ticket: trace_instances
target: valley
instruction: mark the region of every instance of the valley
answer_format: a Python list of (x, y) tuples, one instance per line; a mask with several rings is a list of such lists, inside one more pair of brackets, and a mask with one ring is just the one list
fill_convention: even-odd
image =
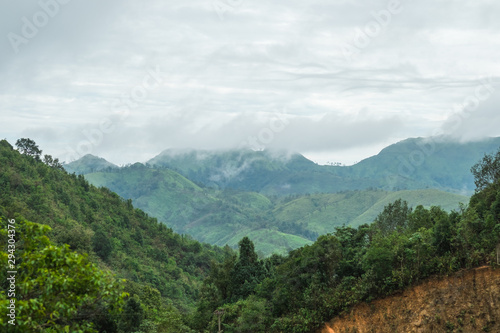
[[(349, 330), (384, 332), (398, 329), (447, 331), (465, 329), (475, 331), (496, 328), (495, 303), (484, 303), (483, 299), (497, 297), (498, 277), (494, 270), (498, 265), (500, 200), (497, 168), (500, 152), (485, 157), (472, 167), (474, 183), (479, 186), (471, 197), (435, 189), (411, 189), (392, 191), (376, 188), (343, 190), (333, 193), (316, 193), (272, 195), (227, 187), (210, 187), (190, 180), (172, 169), (138, 163), (123, 167), (116, 167), (99, 158), (87, 156), (78, 168), (93, 171), (85, 175), (68, 174), (57, 160), (46, 154), (41, 160), (42, 152), (31, 139), (16, 141), (17, 150), (5, 140), (0, 141), (0, 203), (1, 239), (7, 244), (7, 230), (3, 221), (17, 221), (16, 256), (20, 258), (18, 300), (24, 314), (17, 318), (20, 328), (42, 333), (47, 325), (57, 331), (114, 332), (118, 333), (145, 332), (209, 332), (217, 330), (218, 318), (214, 313), (222, 313), (221, 324), (225, 332), (316, 332), (322, 329), (337, 332)], [(0, 293), (3, 319), (9, 302), (5, 293)], [(71, 293), (74, 297), (60, 299), (60, 293)], [(0, 255), (6, 260), (9, 255), (5, 246)], [(1, 271), (0, 276), (5, 282), (6, 271)], [(48, 310), (37, 311), (40, 303)], [(0, 319), (0, 327), (8, 324)]]
[[(447, 211), (458, 210), (460, 205), (466, 203), (474, 185), (469, 169), (473, 162), (500, 145), (500, 137), (462, 144), (439, 138), (405, 140), (385, 148), (377, 155), (366, 159), (352, 166), (320, 166), (300, 155), (284, 152), (238, 150), (224, 151), (177, 151), (167, 150), (145, 163), (137, 163), (120, 167), (92, 155), (88, 155), (65, 166), (66, 170), (84, 175), (89, 182), (98, 187), (107, 187), (166, 224), (176, 232), (188, 234), (200, 241), (222, 246), (227, 245), (235, 248), (242, 236), (249, 235), (255, 241), (257, 250), (263, 257), (276, 253), (284, 254), (293, 249), (313, 242), (319, 235), (333, 232), (337, 227), (370, 224), (385, 205), (398, 199), (406, 200), (413, 209), (420, 205), (428, 208), (438, 205)], [(417, 168), (407, 162), (416, 152), (426, 157)]]

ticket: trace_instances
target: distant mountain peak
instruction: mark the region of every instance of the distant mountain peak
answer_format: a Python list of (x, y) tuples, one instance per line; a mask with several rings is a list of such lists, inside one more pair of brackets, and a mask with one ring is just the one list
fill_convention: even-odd
[(77, 160), (64, 165), (64, 167), (68, 173), (85, 174), (101, 171), (108, 169), (118, 168), (118, 166), (102, 158), (91, 154), (87, 154)]
[(147, 162), (147, 164), (159, 166), (169, 166), (173, 160), (182, 160), (185, 162), (195, 163), (197, 161), (202, 162), (208, 159), (216, 159), (220, 162), (231, 163), (240, 163), (259, 159), (274, 160), (286, 163), (292, 160), (297, 159), (308, 160), (300, 154), (285, 150), (253, 150), (248, 148), (218, 149), (211, 150), (201, 149), (180, 149), (170, 148), (165, 150)]

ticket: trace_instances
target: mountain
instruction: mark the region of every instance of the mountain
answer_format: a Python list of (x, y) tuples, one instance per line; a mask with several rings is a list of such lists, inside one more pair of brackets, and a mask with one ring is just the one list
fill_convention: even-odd
[(299, 154), (290, 154), (284, 151), (255, 151), (247, 149), (222, 151), (192, 150), (174, 150), (170, 149), (163, 152), (146, 163), (155, 167), (165, 167), (175, 170), (190, 179), (210, 187), (221, 188), (233, 188), (247, 191), (262, 192), (270, 184), (279, 183), (279, 179), (286, 181), (291, 174), (314, 170), (319, 166)]
[[(282, 253), (310, 243), (320, 234), (331, 232), (338, 226), (347, 225), (355, 226), (372, 222), (385, 205), (399, 198), (407, 200), (412, 207), (437, 205), (449, 210), (458, 209), (458, 204), (469, 199), (461, 194), (470, 194), (474, 185), (469, 169), (483, 154), (494, 150), (495, 145), (500, 145), (500, 137), (476, 142), (458, 143), (442, 138), (418, 138), (405, 140), (384, 149), (380, 153), (353, 166), (319, 166), (301, 155), (284, 152), (241, 150), (220, 151), (166, 150), (144, 165), (139, 163), (121, 168), (109, 168), (85, 174), (86, 179), (96, 186), (108, 187), (172, 228), (177, 232), (190, 234), (198, 240), (222, 246), (227, 244), (235, 248), (242, 236), (251, 235), (260, 254)], [(95, 166), (96, 157), (73, 161), (82, 170), (92, 171)]]
[(98, 157), (90, 154), (88, 154), (75, 161), (68, 163), (64, 165), (65, 170), (69, 173), (74, 173), (78, 175), (81, 174), (85, 174), (93, 172), (96, 172), (108, 169), (114, 169), (119, 167), (107, 161), (103, 158)]
[(432, 137), (430, 138), (411, 138), (384, 148), (379, 154), (364, 160), (351, 167), (351, 177), (366, 179), (378, 179), (386, 182), (385, 186), (402, 189), (433, 188), (451, 192), (471, 195), (475, 188), (473, 177), (470, 171), (471, 167), (485, 155), (495, 152), (500, 145), (500, 137), (462, 143), (443, 137)]
[[(498, 305), (490, 299), (498, 296), (498, 275), (493, 269), (477, 267), (498, 265), (500, 250), (500, 151), (483, 159), (474, 172), (475, 180), (482, 184), (471, 198), (468, 205), (450, 213), (435, 204), (447, 194), (434, 189), (389, 192), (378, 189), (276, 197), (226, 188), (222, 190), (201, 187), (172, 170), (137, 164), (90, 174), (114, 181), (132, 194), (145, 196), (156, 191), (171, 192), (166, 204), (159, 198), (156, 205), (178, 205), (192, 197), (201, 206), (192, 211), (170, 209), (181, 223), (192, 212), (205, 213), (200, 220), (190, 222), (195, 229), (207, 220), (212, 223), (224, 222), (218, 229), (247, 227), (244, 232), (255, 237), (289, 232), (311, 237), (317, 227), (331, 227), (317, 222), (324, 218), (333, 226), (335, 214), (359, 215), (359, 223), (385, 202), (389, 202), (370, 225), (341, 226), (286, 254), (259, 258), (249, 237), (240, 238), (238, 252), (195, 241), (191, 237), (177, 233), (107, 188), (93, 186), (81, 175), (69, 174), (49, 156), (40, 161), (40, 149), (27, 149), (21, 154), (3, 139), (0, 143), (0, 221), (1, 257), (16, 272), (15, 303), (5, 287), (0, 294), (0, 326), (15, 332), (72, 331), (99, 332), (212, 332), (221, 327), (227, 332), (313, 332), (354, 325), (360, 332), (379, 321), (381, 330), (454, 331), (495, 331), (498, 327)], [(401, 197), (429, 201), (431, 208), (409, 209)], [(8, 322), (13, 302), (16, 306), (16, 326), (12, 328)], [(11, 281), (13, 273), (1, 270), (0, 280)], [(142, 183), (151, 187), (141, 193)], [(443, 205), (454, 205), (452, 198)], [(374, 317), (368, 323), (364, 316)]]
[(446, 137), (432, 137), (430, 138), (411, 138), (386, 147), (378, 154), (351, 166), (319, 166), (301, 155), (282, 152), (239, 150), (222, 151), (166, 150), (146, 163), (156, 167), (165, 167), (175, 170), (195, 182), (217, 188), (231, 188), (262, 193), (268, 195), (281, 195), (315, 193), (333, 193), (346, 190), (360, 190), (370, 188), (389, 190), (417, 189), (434, 188), (449, 192), (469, 195), (473, 193), (475, 187), (469, 169), (485, 154), (493, 152), (500, 144), (500, 138), (491, 138), (475, 142), (460, 143)]
[(166, 150), (145, 164), (138, 163), (120, 168), (111, 168), (104, 160), (89, 155), (68, 166), (76, 166), (92, 184), (109, 188), (169, 226), (176, 232), (190, 234), (197, 240), (222, 246), (227, 244), (235, 248), (242, 236), (251, 235), (260, 254), (282, 253), (310, 243), (320, 234), (331, 232), (338, 226), (347, 225), (355, 226), (372, 222), (387, 204), (399, 198), (407, 200), (412, 207), (438, 205), (448, 210), (458, 209), (458, 203), (468, 201), (466, 196), (472, 193), (474, 184), (470, 169), (482, 156), (500, 146), (500, 137), (474, 142), (460, 143), (441, 137), (407, 139), (385, 148), (378, 154), (351, 166), (319, 166), (301, 155), (278, 151), (230, 150), (226, 151)]
[(500, 323), (498, 307), (500, 292), (498, 265), (500, 254), (500, 149), (495, 157), (482, 160), (474, 179), (486, 182), (460, 210), (449, 213), (436, 206), (427, 209), (419, 207), (411, 212), (404, 202), (399, 200), (385, 206), (373, 224), (356, 227), (340, 227), (333, 232), (319, 236), (315, 243), (290, 251), (286, 257), (274, 256), (263, 262), (269, 274), (261, 273), (253, 258), (251, 245), (241, 241), (239, 261), (227, 261), (214, 267), (206, 281), (201, 304), (197, 311), (195, 327), (217, 331), (217, 320), (213, 316), (214, 311), (230, 314), (222, 317), (224, 332), (481, 332), (497, 332)]
[(230, 190), (217, 190), (201, 187), (172, 170), (163, 168), (155, 169), (138, 163), (127, 167), (84, 175), (89, 182), (98, 187), (104, 186), (109, 188), (125, 198), (131, 199), (134, 204), (174, 229), (175, 231), (191, 235), (195, 238), (212, 244), (236, 246), (239, 240), (244, 236), (251, 233), (259, 240), (257, 248), (267, 255), (275, 251), (283, 253), (290, 249), (308, 244), (312, 241), (303, 237), (281, 232), (274, 227), (269, 227), (272, 222), (268, 215), (273, 205), (269, 198), (254, 192), (245, 192)]
[(191, 235), (197, 240), (221, 246), (228, 245), (235, 248), (242, 237), (249, 236), (256, 244), (256, 249), (265, 256), (275, 253), (286, 253), (290, 250), (311, 243), (321, 234), (334, 231), (336, 226), (349, 225), (355, 226), (366, 223), (371, 223), (385, 205), (399, 198), (407, 200), (411, 206), (423, 205), (427, 207), (438, 205), (447, 210), (458, 209), (459, 203), (468, 201), (468, 197), (432, 189), (420, 190), (409, 190), (394, 192), (381, 190), (345, 191), (338, 193), (328, 193), (279, 197), (268, 197), (256, 192), (251, 192), (227, 188), (219, 190), (200, 186), (172, 170), (165, 168), (156, 169), (152, 166), (138, 163), (127, 167), (84, 175), (88, 181), (98, 187), (104, 186), (132, 201), (135, 205), (165, 223), (175, 231)]
[(371, 224), (385, 206), (399, 199), (407, 201), (410, 207), (416, 208), (419, 204), (428, 208), (432, 206), (439, 206), (446, 211), (458, 210), (459, 204), (468, 202), (468, 197), (432, 189), (425, 190), (407, 190), (392, 192), (380, 190), (349, 191), (333, 194), (314, 194), (300, 197), (289, 202), (276, 205), (273, 211), (278, 223), (288, 223), (301, 226), (303, 230), (309, 230), (319, 235), (333, 232), (336, 228), (344, 225), (355, 227), (365, 224)]

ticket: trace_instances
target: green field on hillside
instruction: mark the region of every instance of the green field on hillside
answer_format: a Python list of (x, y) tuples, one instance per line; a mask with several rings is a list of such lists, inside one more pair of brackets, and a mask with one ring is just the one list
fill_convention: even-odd
[(199, 186), (173, 170), (163, 168), (157, 169), (139, 164), (128, 167), (85, 175), (86, 179), (96, 186), (105, 186), (127, 199), (131, 199), (135, 205), (166, 224), (176, 232), (189, 234), (198, 240), (221, 246), (228, 245), (234, 248), (243, 236), (248, 236), (255, 241), (257, 251), (265, 256), (275, 253), (283, 253), (314, 241), (318, 235), (334, 232), (336, 227), (345, 225), (356, 226), (366, 223), (371, 223), (386, 204), (401, 198), (407, 201), (411, 207), (437, 205), (446, 210), (458, 209), (460, 202), (467, 202), (468, 197), (432, 189), (420, 190), (408, 190), (393, 192), (373, 189), (320, 194), (296, 195), (285, 197), (267, 197), (259, 193), (228, 189), (218, 190)]

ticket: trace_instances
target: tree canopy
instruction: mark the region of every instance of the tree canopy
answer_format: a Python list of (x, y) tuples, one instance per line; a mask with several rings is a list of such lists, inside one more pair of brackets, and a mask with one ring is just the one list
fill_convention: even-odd
[(489, 185), (496, 183), (500, 180), (500, 147), (495, 154), (486, 154), (481, 161), (480, 161), (471, 168), (471, 171), (474, 177), (474, 181), (478, 191), (485, 189)]
[[(16, 324), (12, 326), (6, 313), (10, 298), (4, 290), (0, 294), (0, 327), (9, 328), (9, 332), (72, 332), (76, 331), (87, 332), (97, 332), (94, 325), (105, 315), (116, 315), (120, 311), (124, 298), (127, 294), (123, 290), (123, 281), (117, 280), (108, 272), (100, 270), (96, 265), (91, 263), (86, 255), (82, 255), (70, 250), (68, 245), (58, 246), (52, 243), (46, 235), (52, 229), (47, 226), (18, 220), (13, 223), (0, 220), (1, 226), (1, 238), (2, 244), (7, 244), (7, 234), (12, 235), (11, 230), (15, 231), (17, 247), (15, 251), (1, 251), (2, 261), (5, 265), (10, 253), (17, 263), (15, 278), (15, 303), (17, 311)], [(6, 273), (4, 269), (0, 274), (3, 284), (6, 279)]]
[(42, 150), (40, 150), (38, 145), (36, 144), (34, 140), (27, 138), (21, 138), (16, 141), (16, 146), (21, 153), (26, 155), (31, 156), (38, 160), (39, 160), (42, 153)]

